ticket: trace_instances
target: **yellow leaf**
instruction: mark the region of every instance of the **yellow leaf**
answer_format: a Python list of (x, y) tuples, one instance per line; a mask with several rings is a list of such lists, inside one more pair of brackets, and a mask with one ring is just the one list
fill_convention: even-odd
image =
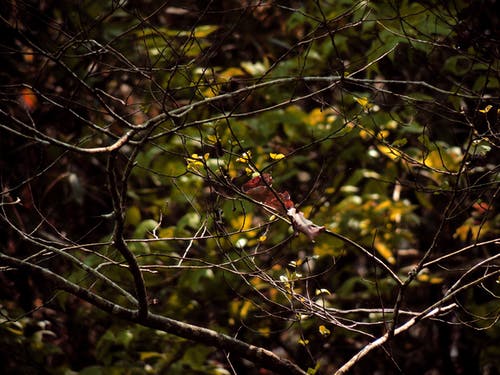
[(217, 96), (219, 93), (219, 89), (218, 85), (214, 84), (201, 92), (204, 98), (211, 98)]
[(374, 209), (375, 212), (379, 212), (390, 208), (392, 204), (392, 202), (391, 201), (387, 199), (378, 204)]
[(300, 345), (306, 346), (309, 342), (309, 340), (305, 339), (307, 340), (299, 339), (298, 342)]
[(490, 226), (489, 222), (475, 224), (473, 219), (467, 219), (464, 224), (457, 228), (453, 236), (455, 238), (459, 238), (463, 241), (467, 241), (468, 238), (477, 239), (482, 237), (490, 231)]
[(239, 172), (238, 170), (234, 168), (230, 168), (228, 172), (228, 173), (231, 178), (235, 178), (239, 176)]
[(443, 278), (439, 277), (431, 277), (429, 281), (432, 284), (441, 284), (444, 280)]
[(391, 251), (385, 243), (375, 238), (374, 245), (375, 248), (383, 258), (387, 260), (387, 262), (393, 265), (396, 261)]
[(267, 237), (266, 235), (263, 235), (259, 237), (258, 241), (261, 242), (262, 242), (266, 241)]
[(325, 337), (330, 335), (331, 331), (323, 325), (320, 325), (319, 327), (319, 331), (321, 335)]
[(7, 326), (6, 329), (12, 333), (19, 336), (23, 335), (23, 330), (21, 327), (20, 329), (12, 327)]
[(284, 158), (285, 156), (284, 154), (280, 153), (271, 153), (269, 154), (271, 158), (271, 159), (275, 160), (279, 160)]
[(388, 147), (389, 146), (383, 145), (377, 145), (377, 149), (383, 154), (388, 157), (392, 160), (396, 160), (400, 158), (403, 154), (402, 152), (397, 149)]
[(491, 105), (487, 105), (484, 109), (478, 111), (482, 113), (487, 113), (491, 110), (493, 106)]
[(199, 38), (204, 38), (208, 36), (220, 28), (220, 26), (218, 25), (203, 25), (196, 27), (194, 30), (194, 37)]
[(363, 98), (356, 98), (356, 100), (361, 106), (365, 107), (368, 103), (368, 99), (365, 97), (361, 97)]
[(457, 172), (460, 166), (460, 160), (455, 157), (457, 161), (455, 162), (453, 159), (453, 150), (449, 150), (445, 152), (443, 151), (433, 150), (428, 154), (426, 158), (422, 160), (423, 164), (428, 167), (435, 169), (445, 170)]
[(231, 225), (235, 230), (240, 231), (246, 231), (251, 228), (252, 224), (252, 216), (251, 214), (247, 214), (245, 215), (241, 215), (233, 219), (231, 219)]
[(432, 150), (423, 161), (424, 165), (435, 169), (439, 169), (443, 168), (443, 160), (441, 155), (438, 151), (434, 150)]
[(263, 328), (259, 328), (258, 331), (261, 335), (265, 337), (269, 337), (269, 336), (271, 332), (271, 331), (270, 327), (261, 327)]
[(164, 356), (162, 353), (154, 352), (140, 352), (140, 360), (143, 361), (153, 358), (160, 358)]
[(371, 108), (372, 106), (371, 102), (370, 104), (368, 98), (364, 97), (360, 97), (362, 98), (355, 98), (356, 102), (361, 105), (364, 110), (367, 110)]
[(247, 74), (242, 70), (242, 69), (234, 67), (230, 67), (219, 74), (220, 78), (225, 81), (229, 81), (232, 77), (239, 76), (243, 76)]
[(417, 280), (421, 281), (422, 282), (428, 282), (430, 278), (428, 274), (424, 273), (425, 274), (420, 274), (417, 276)]
[(383, 130), (378, 133), (377, 134), (377, 139), (382, 140), (383, 140), (389, 136), (390, 134), (388, 130)]
[(207, 138), (208, 142), (212, 144), (216, 144), (218, 141), (218, 139), (216, 135), (208, 135)]
[(309, 124), (313, 126), (324, 121), (324, 115), (320, 108), (315, 108), (310, 112), (309, 117)]
[(335, 121), (336, 118), (334, 110), (330, 108), (325, 109), (319, 108), (314, 108), (308, 115), (306, 121), (310, 124), (308, 125), (315, 126), (321, 124), (331, 123)]
[[(188, 158), (186, 159), (187, 165), (187, 169), (196, 171), (199, 169), (197, 168), (203, 167), (203, 162), (200, 161), (200, 160), (193, 158)], [(192, 155), (196, 155), (196, 156), (198, 155), (194, 154)]]
[(242, 307), (240, 310), (240, 317), (242, 320), (246, 319), (247, 316), (252, 306), (252, 303), (248, 300), (244, 302)]
[(320, 241), (322, 242), (314, 247), (314, 255), (319, 257), (328, 256), (335, 256), (339, 255), (342, 251), (342, 247), (338, 245), (340, 244), (340, 242), (336, 243), (335, 241), (333, 246), (332, 243), (328, 243)]
[(326, 294), (330, 295), (331, 294), (329, 290), (324, 288), (320, 288), (322, 289), (317, 289), (315, 292), (316, 297), (317, 295)]
[(264, 74), (267, 70), (267, 69), (266, 65), (261, 62), (251, 63), (253, 62), (242, 62), (240, 65), (244, 70), (253, 76)]
[(248, 163), (251, 158), (251, 152), (250, 150), (246, 152), (245, 152), (240, 156), (242, 157), (237, 158), (236, 161), (242, 163)]
[(462, 241), (466, 241), (468, 234), (470, 230), (470, 226), (468, 225), (463, 225), (459, 227), (458, 227), (455, 232), (453, 236), (455, 238), (459, 237)]
[(362, 128), (359, 132), (359, 136), (364, 140), (366, 140), (372, 137), (372, 134), (371, 134), (367, 131), (363, 129)]
[(441, 277), (435, 276), (433, 276), (429, 274), (429, 270), (425, 267), (417, 276), (417, 281), (433, 284), (440, 284), (445, 280)]

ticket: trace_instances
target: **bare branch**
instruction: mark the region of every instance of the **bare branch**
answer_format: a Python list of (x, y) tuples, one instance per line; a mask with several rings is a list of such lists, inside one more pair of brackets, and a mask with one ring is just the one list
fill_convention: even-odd
[(281, 374), (291, 374), (304, 375), (307, 373), (289, 361), (281, 358), (269, 350), (244, 343), (244, 342), (206, 328), (196, 326), (147, 312), (145, 315), (137, 311), (124, 308), (89, 291), (44, 268), (0, 253), (0, 259), (3, 263), (12, 267), (33, 272), (54, 283), (56, 287), (83, 299), (114, 316), (153, 328), (211, 346), (218, 347), (243, 358), (253, 361)]

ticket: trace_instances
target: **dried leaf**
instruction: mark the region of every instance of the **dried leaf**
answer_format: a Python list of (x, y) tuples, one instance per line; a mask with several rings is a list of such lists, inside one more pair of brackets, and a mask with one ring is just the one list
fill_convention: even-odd
[(287, 211), (288, 216), (292, 219), (292, 224), (296, 230), (303, 233), (312, 241), (314, 241), (315, 237), (319, 235), (322, 231), (326, 230), (324, 226), (319, 226), (315, 224), (311, 221), (305, 218), (304, 214), (299, 211), (298, 212), (294, 206)]
[(283, 213), (286, 211), (292, 222), (292, 224), (296, 231), (304, 233), (310, 240), (314, 242), (315, 237), (325, 230), (324, 226), (318, 226), (311, 221), (305, 218), (304, 214), (296, 209), (288, 191), (280, 192), (276, 192), (271, 189), (272, 183), (272, 177), (270, 174), (264, 173), (253, 178), (244, 184), (242, 186), (242, 191), (253, 199), (266, 205), (278, 211)]
[(253, 199), (266, 205), (278, 211), (284, 212), (285, 209), (293, 208), (294, 204), (290, 199), (290, 194), (286, 191), (281, 193), (276, 191), (276, 193), (272, 190), (270, 188), (272, 184), (272, 178), (270, 174), (265, 173), (255, 177), (242, 185), (242, 191)]
[[(244, 184), (243, 183), (242, 188), (243, 192), (247, 193), (252, 189), (261, 186), (267, 187), (272, 185), (272, 176), (269, 174), (265, 173), (263, 174), (255, 177), (250, 180)], [(265, 183), (262, 181), (262, 177), (264, 179)]]

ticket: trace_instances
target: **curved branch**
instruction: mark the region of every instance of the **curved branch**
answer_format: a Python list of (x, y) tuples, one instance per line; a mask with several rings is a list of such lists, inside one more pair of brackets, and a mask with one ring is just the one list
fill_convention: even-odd
[(127, 309), (69, 281), (45, 268), (2, 254), (0, 254), (0, 260), (3, 264), (36, 273), (54, 284), (58, 288), (78, 297), (90, 303), (100, 309), (117, 317), (171, 334), (198, 342), (207, 345), (216, 347), (239, 356), (281, 374), (300, 375), (306, 375), (307, 373), (291, 362), (278, 356), (269, 350), (251, 345), (239, 340), (206, 328), (182, 322), (155, 314), (148, 313), (144, 316), (140, 315), (138, 311)]
[(380, 259), (375, 256), (362, 246), (354, 241), (344, 236), (326, 229), (324, 233), (342, 240), (343, 241), (352, 245), (361, 251), (370, 258), (376, 261), (382, 268), (386, 270), (399, 285), (403, 287), (404, 283), (391, 268)]
[(449, 258), (452, 257), (456, 256), (461, 253), (470, 250), (483, 246), (491, 244), (495, 244), (500, 245), (500, 238), (496, 238), (494, 239), (472, 244), (464, 247), (458, 250), (453, 251), (437, 258), (429, 261), (423, 264), (424, 269), (425, 268)]
[[(142, 272), (134, 255), (130, 250), (124, 239), (124, 225), (123, 202), (123, 197), (125, 194), (125, 187), (123, 187), (121, 195), (118, 185), (117, 186), (119, 180), (116, 171), (116, 166), (115, 162), (116, 154), (112, 153), (109, 157), (108, 164), (108, 180), (113, 206), (115, 221), (115, 227), (113, 233), (113, 241), (115, 246), (127, 262), (131, 273), (133, 277), (138, 301), (138, 313), (140, 317), (145, 317), (148, 313), (148, 305), (146, 288)], [(126, 181), (122, 181), (123, 184), (126, 185)]]
[(5, 222), (7, 226), (17, 233), (22, 239), (27, 241), (32, 244), (50, 252), (57, 254), (73, 263), (99, 280), (109, 287), (114, 289), (121, 294), (130, 302), (135, 305), (138, 305), (137, 299), (115, 282), (97, 270), (86, 264), (65, 250), (66, 248), (59, 248), (55, 246), (51, 246), (50, 244), (41, 242), (32, 236), (24, 232), (14, 225), (9, 219), (4, 209), (4, 205), (20, 203), (20, 199), (18, 197), (17, 200), (13, 202), (1, 202), (0, 207), (2, 211), (2, 215), (0, 215), (0, 219)]
[(468, 283), (444, 296), (443, 298), (427, 308), (419, 314), (400, 326), (391, 330), (376, 340), (366, 346), (341, 367), (334, 375), (340, 375), (344, 374), (361, 359), (374, 349), (382, 345), (393, 337), (407, 330), (420, 321), (427, 318), (431, 318), (439, 314), (447, 312), (458, 306), (455, 302), (443, 307), (439, 307), (444, 303), (448, 301), (461, 292), (468, 289), (473, 286), (481, 283), (485, 280), (500, 275), (500, 270), (495, 271), (490, 273)]
[[(382, 345), (389, 340), (392, 332), (388, 332), (376, 340), (367, 345), (347, 362), (338, 370), (335, 373), (335, 375), (340, 375), (344, 374), (361, 359), (374, 349)], [(429, 313), (421, 314), (411, 319), (399, 327), (395, 329), (393, 335), (397, 335), (407, 330), (420, 321), (424, 319), (433, 317), (440, 314), (445, 313), (458, 306), (454, 303), (450, 304), (441, 308), (437, 307), (428, 312)]]

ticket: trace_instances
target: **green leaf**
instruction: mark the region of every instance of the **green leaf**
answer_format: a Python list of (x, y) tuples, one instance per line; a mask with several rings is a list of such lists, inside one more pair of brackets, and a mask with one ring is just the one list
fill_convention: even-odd
[(126, 222), (125, 220), (126, 225), (129, 225), (136, 226), (140, 223), (141, 219), (141, 214), (140, 209), (136, 206), (132, 206), (127, 209), (126, 214)]
[(443, 68), (444, 72), (449, 72), (458, 76), (464, 75), (469, 72), (472, 68), (472, 62), (469, 57), (460, 55), (456, 55), (448, 58), (445, 62)]
[(158, 225), (158, 222), (154, 220), (150, 219), (145, 219), (147, 220), (142, 221), (136, 228), (132, 237), (138, 239), (143, 238), (147, 238), (147, 235), (153, 231)]
[(393, 147), (399, 147), (403, 146), (407, 143), (407, 139), (405, 138), (400, 138), (396, 140), (390, 145)]
[(320, 362), (317, 362), (314, 368), (308, 368), (307, 373), (309, 375), (313, 375), (317, 374), (318, 371), (320, 367)]
[(481, 75), (475, 81), (473, 86), (473, 90), (476, 92), (482, 91), (484, 89), (496, 89), (500, 88), (500, 82), (498, 78), (490, 76)]
[(177, 228), (180, 230), (187, 228), (192, 229), (198, 229), (198, 228), (200, 224), (200, 215), (194, 212), (190, 212), (186, 214), (177, 222)]

